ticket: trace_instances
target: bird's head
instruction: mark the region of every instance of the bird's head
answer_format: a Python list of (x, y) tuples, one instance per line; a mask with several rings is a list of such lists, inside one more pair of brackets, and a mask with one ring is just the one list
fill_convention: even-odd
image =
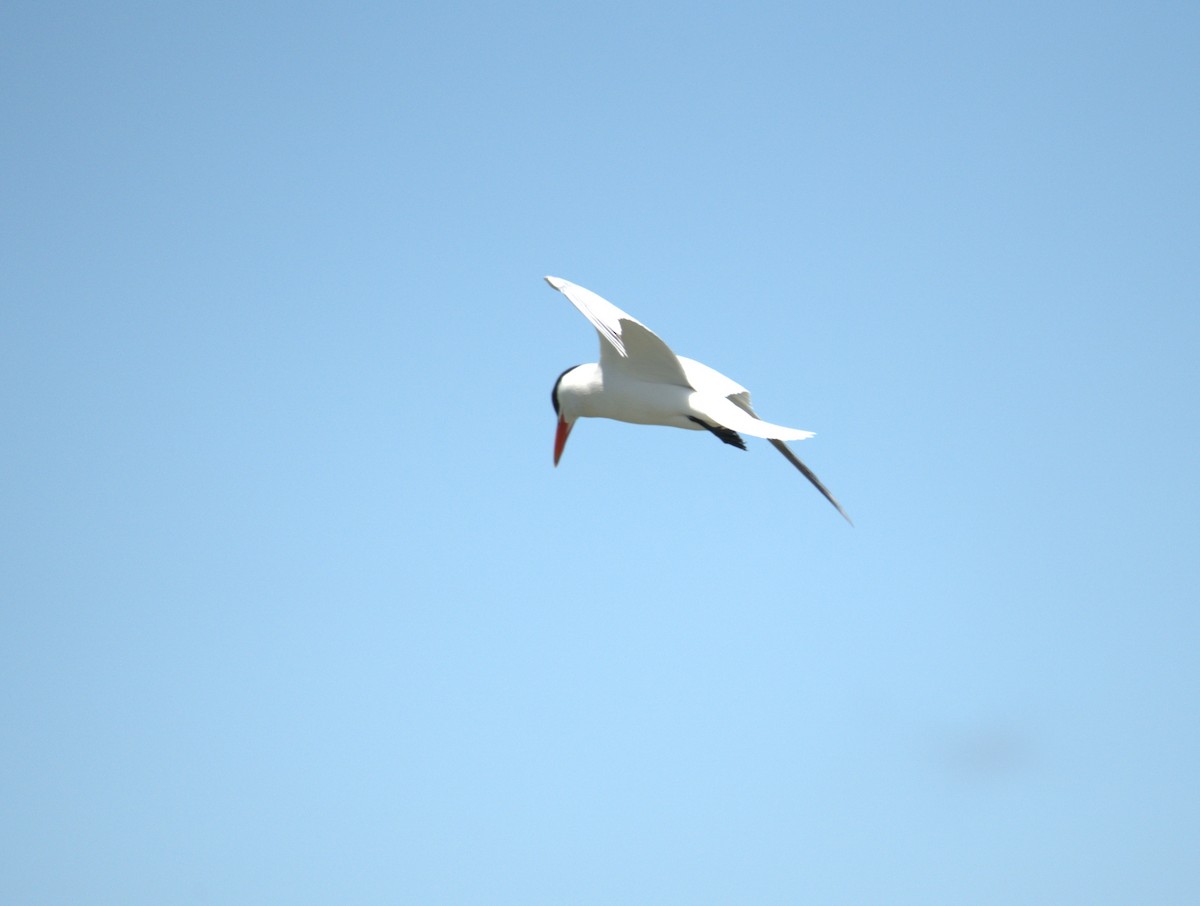
[(554, 465), (557, 465), (564, 449), (569, 434), (577, 417), (573, 410), (573, 397), (569, 391), (563, 392), (563, 379), (578, 366), (573, 366), (566, 369), (558, 376), (553, 387), (551, 397), (553, 407), (558, 419), (554, 449)]

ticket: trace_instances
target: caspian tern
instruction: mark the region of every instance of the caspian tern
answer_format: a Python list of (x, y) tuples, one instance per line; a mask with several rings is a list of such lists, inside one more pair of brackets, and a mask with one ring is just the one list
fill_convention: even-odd
[(725, 443), (746, 450), (740, 433), (766, 439), (796, 467), (852, 525), (850, 518), (814, 473), (784, 443), (814, 436), (812, 432), (777, 425), (761, 420), (751, 406), (749, 390), (701, 362), (676, 355), (658, 336), (640, 322), (590, 290), (560, 278), (546, 276), (546, 283), (563, 294), (592, 323), (600, 336), (600, 362), (569, 367), (556, 379), (551, 398), (558, 419), (553, 462), (557, 466), (574, 422), (581, 417), (599, 417), (635, 423), (709, 431)]

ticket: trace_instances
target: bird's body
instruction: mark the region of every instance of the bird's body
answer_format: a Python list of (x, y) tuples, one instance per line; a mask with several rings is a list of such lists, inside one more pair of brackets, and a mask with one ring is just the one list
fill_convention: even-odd
[(767, 439), (806, 476), (847, 519), (845, 512), (819, 480), (787, 447), (785, 441), (811, 438), (814, 433), (761, 421), (751, 406), (749, 390), (701, 362), (676, 355), (659, 337), (635, 319), (591, 291), (559, 278), (545, 277), (550, 286), (563, 293), (589, 320), (600, 335), (601, 361), (572, 367), (561, 374), (552, 391), (552, 401), (559, 420), (555, 449), (556, 466), (574, 422), (581, 417), (606, 418), (633, 423), (709, 431), (726, 443), (746, 449), (740, 434)]
[(616, 371), (602, 369), (598, 362), (578, 366), (565, 374), (558, 386), (562, 417), (569, 419), (581, 417), (606, 418), (638, 424), (661, 425), (685, 428), (698, 427), (686, 421), (682, 414), (688, 407), (688, 398), (693, 391), (681, 385), (645, 382)]

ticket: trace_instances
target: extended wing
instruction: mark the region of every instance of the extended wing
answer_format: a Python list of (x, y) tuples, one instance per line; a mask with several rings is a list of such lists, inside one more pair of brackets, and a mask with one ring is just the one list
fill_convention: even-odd
[[(697, 390), (708, 391), (722, 396), (749, 416), (759, 419), (751, 404), (750, 392), (741, 385), (712, 368), (694, 360), (681, 357), (681, 361), (692, 384)], [(778, 437), (765, 436), (769, 441), (838, 511), (853, 526), (852, 521), (841, 505), (810, 468)], [(726, 419), (721, 422), (727, 427), (750, 434), (754, 434), (744, 423), (739, 427), (729, 423), (733, 419)]]
[(600, 364), (602, 369), (622, 373), (640, 380), (689, 387), (689, 383), (679, 360), (668, 346), (653, 332), (631, 316), (590, 290), (560, 278), (546, 276), (546, 282), (567, 297), (572, 303), (594, 326), (600, 337)]

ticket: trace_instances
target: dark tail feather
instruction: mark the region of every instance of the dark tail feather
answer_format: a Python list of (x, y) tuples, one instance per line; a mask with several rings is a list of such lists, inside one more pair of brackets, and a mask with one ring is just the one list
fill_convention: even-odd
[(775, 439), (770, 439), (770, 443), (794, 465), (824, 496), (853, 527), (853, 522), (838, 502), (818, 478), (790, 449), (785, 442)]

